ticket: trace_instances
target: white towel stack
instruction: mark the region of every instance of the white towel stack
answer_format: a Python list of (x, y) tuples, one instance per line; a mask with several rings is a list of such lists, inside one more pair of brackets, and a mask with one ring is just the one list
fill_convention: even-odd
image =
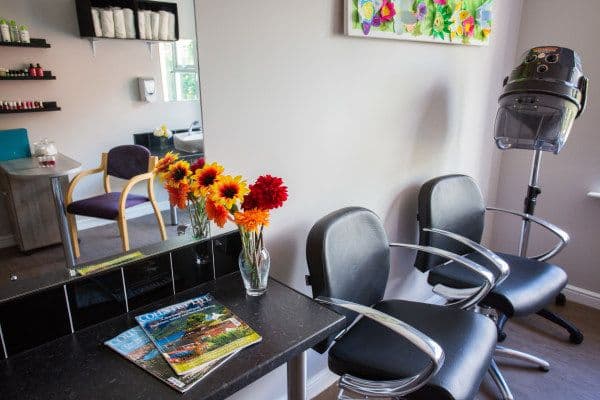
[(91, 10), (94, 32), (96, 37), (116, 38), (127, 38), (136, 39), (134, 14), (132, 10), (128, 8), (121, 8), (117, 7), (107, 8), (99, 8), (93, 7)]
[(161, 11), (159, 12), (160, 20), (159, 35), (159, 40), (168, 40), (169, 34), (169, 13), (166, 11)]
[(126, 33), (126, 37), (130, 39), (136, 39), (135, 22), (133, 10), (128, 8), (124, 8), (123, 10), (125, 22)]
[(146, 39), (146, 26), (145, 11), (139, 9), (138, 14), (138, 28), (140, 35), (140, 39)]
[(123, 39), (127, 37), (125, 23), (125, 19), (123, 9), (116, 7), (112, 8), (113, 14), (114, 25), (115, 37), (118, 38)]
[(160, 24), (160, 14), (157, 12), (151, 12), (152, 38), (152, 40), (159, 40)]
[(93, 8), (91, 9), (93, 25), (96, 38), (97, 37), (101, 37), (102, 35), (102, 30), (101, 26), (99, 10), (97, 8)]
[(113, 13), (112, 9), (103, 9), (99, 10), (102, 33), (102, 37), (113, 38), (115, 37), (115, 27)]
[(145, 12), (144, 10), (145, 20), (145, 35), (145, 39), (150, 40), (152, 40), (152, 11), (146, 10)]
[(175, 14), (170, 12), (169, 13), (169, 27), (168, 40), (176, 40), (176, 21)]

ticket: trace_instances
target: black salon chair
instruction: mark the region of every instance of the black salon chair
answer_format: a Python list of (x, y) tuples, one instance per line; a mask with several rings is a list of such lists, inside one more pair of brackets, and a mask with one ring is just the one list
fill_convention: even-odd
[[(557, 254), (569, 241), (569, 235), (557, 227), (539, 218), (518, 212), (489, 207), (486, 209), (480, 189), (473, 179), (464, 175), (448, 175), (435, 178), (425, 183), (420, 190), (418, 202), (418, 219), (421, 230), (419, 240), (419, 245), (436, 247), (462, 255), (478, 263), (486, 265), (486, 260), (466, 246), (429, 230), (433, 228), (451, 231), (477, 242), (481, 240), (484, 227), (484, 215), (486, 210), (510, 213), (527, 219), (547, 229), (559, 238), (559, 243), (551, 250), (537, 257), (527, 258), (501, 253), (497, 254), (507, 262), (510, 268), (510, 275), (505, 281), (497, 285), (483, 300), (481, 305), (497, 312), (497, 323), (500, 341), (505, 337), (503, 329), (508, 318), (515, 316), (524, 316), (537, 313), (552, 320), (552, 318), (571, 331), (571, 342), (580, 343), (584, 338), (575, 327), (544, 309), (561, 291), (567, 284), (567, 275), (561, 268), (545, 261)], [(434, 291), (447, 299), (453, 300), (469, 294), (473, 286), (481, 283), (481, 278), (453, 262), (448, 263), (442, 258), (419, 251), (414, 265), (421, 271), (429, 271), (428, 282), (434, 286)], [(549, 369), (549, 363), (528, 354), (498, 346), (496, 354), (520, 359), (532, 362), (545, 372)], [(503, 391), (507, 392), (506, 396), (511, 396), (508, 387), (503, 382)]]
[[(346, 328), (343, 333), (320, 344), (315, 350), (324, 353), (335, 339), (335, 343), (329, 351), (329, 368), (341, 377), (339, 399), (349, 399), (347, 391), (367, 397), (385, 397), (409, 399), (463, 400), (473, 399), (486, 372), (494, 362), (492, 357), (497, 340), (496, 326), (487, 316), (464, 310), (475, 306), (495, 284), (494, 274), (474, 262), (450, 252), (430, 247), (406, 244), (389, 243), (380, 220), (375, 214), (365, 208), (351, 207), (333, 212), (317, 222), (310, 232), (307, 241), (307, 258), (310, 275), (306, 280), (312, 287), (314, 298), (346, 316)], [(448, 306), (444, 306), (398, 300), (383, 300), (390, 267), (389, 246), (415, 249), (452, 260), (481, 277), (483, 281), (470, 296)], [(508, 266), (492, 252), (475, 243), (448, 232), (436, 231), (443, 235), (448, 235), (479, 252), (500, 271), (500, 281), (508, 274)], [(358, 314), (364, 317), (356, 322)]]

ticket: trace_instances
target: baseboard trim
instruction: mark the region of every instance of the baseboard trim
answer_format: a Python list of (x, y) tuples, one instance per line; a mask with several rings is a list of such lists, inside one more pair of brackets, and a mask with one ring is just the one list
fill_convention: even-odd
[(0, 236), (0, 248), (5, 248), (12, 247), (17, 245), (14, 235), (3, 235), (5, 236)]
[(567, 285), (563, 293), (564, 293), (568, 300), (591, 307), (595, 309), (600, 309), (600, 293), (599, 293), (571, 285)]
[[(97, 218), (77, 216), (77, 227), (79, 231), (81, 231), (105, 225), (116, 223), (116, 221), (99, 219)], [(155, 213), (150, 203), (144, 203), (144, 204), (137, 206), (131, 208), (126, 211), (127, 219), (131, 219)], [(169, 209), (169, 201), (163, 201), (158, 203), (159, 209), (162, 211)]]

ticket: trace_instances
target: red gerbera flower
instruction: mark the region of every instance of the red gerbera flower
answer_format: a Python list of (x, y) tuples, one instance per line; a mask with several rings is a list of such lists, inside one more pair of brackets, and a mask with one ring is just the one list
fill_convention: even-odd
[(205, 159), (203, 158), (199, 158), (197, 161), (192, 164), (190, 168), (193, 174), (194, 173), (196, 172), (196, 170), (201, 169), (204, 167), (205, 163)]
[(265, 175), (259, 177), (253, 185), (250, 185), (250, 193), (245, 196), (242, 206), (244, 210), (255, 209), (269, 210), (281, 207), (288, 197), (287, 187), (283, 185), (283, 180), (278, 177), (274, 177), (270, 175)]

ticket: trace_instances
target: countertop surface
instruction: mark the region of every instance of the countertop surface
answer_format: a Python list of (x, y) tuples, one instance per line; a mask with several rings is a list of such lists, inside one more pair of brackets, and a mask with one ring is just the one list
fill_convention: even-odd
[(52, 167), (40, 167), (36, 157), (23, 158), (5, 161), (0, 162), (0, 167), (10, 176), (23, 179), (38, 177), (46, 177), (50, 178), (72, 174), (80, 171), (81, 165), (82, 164), (60, 153), (56, 154), (56, 165)]
[[(331, 334), (342, 329), (344, 317), (322, 306), (306, 296), (288, 287), (274, 279), (270, 279), (267, 293), (259, 298), (246, 297), (239, 272), (202, 285), (161, 301), (53, 341), (0, 362), (0, 391), (2, 399), (176, 399), (215, 400), (227, 397), (313, 346)], [(134, 316), (207, 293), (212, 293), (216, 300), (228, 307), (263, 337), (262, 342), (245, 349), (228, 361), (183, 395), (176, 391), (108, 348), (102, 343), (136, 324)], [(35, 315), (24, 315), (23, 318), (35, 318)]]

